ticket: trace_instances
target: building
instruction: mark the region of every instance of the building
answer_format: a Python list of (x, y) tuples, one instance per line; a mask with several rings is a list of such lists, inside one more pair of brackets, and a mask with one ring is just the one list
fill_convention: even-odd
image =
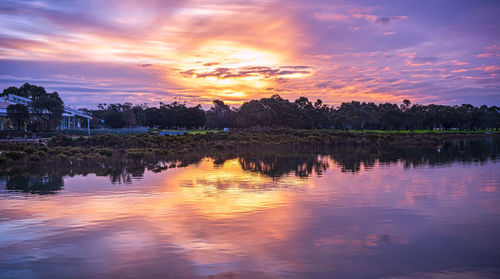
[[(58, 127), (56, 128), (60, 131), (70, 130), (83, 129), (82, 127), (86, 126), (86, 130), (90, 128), (90, 120), (93, 118), (88, 113), (81, 110), (75, 109), (65, 105), (63, 114)], [(7, 112), (7, 107), (12, 104), (22, 104), (28, 107), (32, 101), (28, 98), (26, 98), (11, 94), (0, 98), (0, 130), (8, 130), (13, 129), (12, 124), (8, 117)]]
[[(84, 126), (88, 129), (90, 126), (90, 121), (93, 117), (81, 110), (76, 109), (65, 106), (63, 115), (59, 125), (58, 129), (62, 131), (67, 130), (71, 130), (80, 129)], [(82, 124), (86, 121), (86, 125)]]
[(7, 130), (9, 126), (10, 121), (9, 120), (7, 117), (7, 108), (11, 103), (7, 101), (0, 99), (0, 130)]

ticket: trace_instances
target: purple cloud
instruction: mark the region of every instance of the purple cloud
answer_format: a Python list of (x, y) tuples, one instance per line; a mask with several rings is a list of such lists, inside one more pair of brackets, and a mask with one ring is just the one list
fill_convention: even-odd
[[(392, 0), (374, 3), (360, 0), (319, 1), (291, 0), (284, 6), (280, 1), (169, 1), (169, 5), (151, 0), (119, 2), (115, 1), (75, 1), (67, 2), (42, 0), (38, 1), (0, 1), (0, 85), (5, 88), (31, 82), (59, 91), (69, 104), (92, 106), (104, 99), (108, 102), (157, 102), (183, 98), (188, 101), (210, 103), (210, 98), (237, 89), (229, 87), (201, 86), (196, 82), (208, 77), (225, 80), (255, 77), (264, 84), (259, 88), (245, 87), (244, 97), (230, 99), (236, 103), (275, 92), (292, 99), (301, 95), (323, 99), (328, 105), (356, 99), (363, 101), (399, 101), (406, 97), (415, 102), (457, 104), (464, 103), (500, 105), (500, 40), (498, 35), (500, 2), (494, 0), (476, 1), (459, 0), (437, 1), (402, 1)], [(183, 77), (182, 82), (175, 79), (177, 75)], [(295, 73), (302, 77), (291, 78)]]

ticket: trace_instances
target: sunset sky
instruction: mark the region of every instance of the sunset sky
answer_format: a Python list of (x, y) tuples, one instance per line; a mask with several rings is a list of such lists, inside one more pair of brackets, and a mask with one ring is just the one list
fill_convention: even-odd
[(235, 106), (245, 101), (278, 94), (291, 100), (303, 95), (312, 100), (319, 98), (331, 106), (352, 100), (401, 103), (403, 99), (409, 99), (414, 103), (500, 105), (500, 1), (463, 0), (367, 1), (262, 0), (164, 1), (147, 0), (43, 1), (21, 1), (1, 0), (0, 5), (0, 89), (29, 82), (60, 93), (66, 104), (91, 108), (102, 102), (109, 103), (124, 102), (156, 104), (175, 100), (209, 107), (212, 100), (219, 99)]

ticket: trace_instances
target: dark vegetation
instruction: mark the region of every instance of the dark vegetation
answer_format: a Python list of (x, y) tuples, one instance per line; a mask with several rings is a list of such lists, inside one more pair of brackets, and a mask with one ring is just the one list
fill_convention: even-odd
[(345, 172), (357, 172), (363, 169), (369, 169), (377, 163), (384, 164), (403, 163), (405, 167), (417, 167), (423, 165), (437, 166), (454, 162), (475, 163), (496, 160), (500, 152), (500, 140), (497, 136), (475, 140), (467, 139), (446, 141), (437, 146), (411, 146), (397, 145), (390, 148), (386, 145), (332, 145), (328, 146), (306, 145), (294, 145), (241, 146), (232, 148), (214, 149), (205, 149), (199, 152), (183, 152), (179, 150), (171, 150), (148, 148), (123, 150), (101, 147), (86, 148), (71, 146), (39, 147), (31, 145), (10, 146), (12, 150), (2, 153), (2, 158), (15, 164), (0, 164), (0, 177), (6, 180), (6, 189), (32, 194), (54, 194), (64, 187), (62, 176), (84, 175), (94, 173), (99, 176), (108, 176), (113, 183), (131, 183), (133, 179), (142, 177), (146, 171), (161, 172), (171, 168), (184, 167), (198, 162), (206, 156), (214, 158), (214, 164), (222, 164), (229, 159), (238, 158), (241, 167), (245, 170), (259, 173), (279, 180), (283, 175), (292, 174), (299, 177), (307, 177), (314, 173), (320, 175), (327, 170), (332, 159)]
[(173, 102), (169, 104), (160, 103), (160, 107), (149, 107), (145, 104), (133, 106), (131, 103), (117, 104), (98, 104), (98, 110), (92, 111), (93, 115), (98, 118), (104, 120), (105, 125), (114, 128), (118, 128), (136, 126), (143, 126), (167, 128), (174, 128), (185, 127), (189, 128), (196, 127), (204, 127), (206, 120), (205, 113), (200, 105), (192, 107), (188, 107), (184, 104), (177, 102)]
[(278, 94), (268, 98), (264, 98), (243, 103), (240, 108), (233, 108), (216, 99), (212, 107), (204, 112), (200, 106), (188, 107), (184, 104), (176, 102), (169, 104), (161, 103), (159, 108), (149, 107), (145, 104), (134, 106), (130, 103), (109, 105), (103, 104), (99, 105), (99, 109), (92, 111), (95, 116), (105, 120), (105, 124), (111, 127), (142, 126), (165, 128), (235, 128), (252, 129), (266, 127), (285, 127), (299, 129), (314, 129), (331, 128), (347, 130), (415, 130), (452, 129), (463, 130), (496, 129), (500, 128), (500, 108), (496, 106), (487, 106), (475, 107), (466, 103), (460, 106), (430, 105), (411, 104), (410, 100), (404, 100), (402, 105), (387, 103), (378, 104), (353, 101), (344, 103), (338, 107), (328, 106), (318, 99), (313, 103), (305, 97), (301, 97), (292, 102), (282, 98)]
[[(160, 103), (159, 107), (150, 107), (146, 104), (134, 105), (130, 103), (100, 104), (95, 110), (82, 109), (94, 115), (91, 127), (101, 126), (101, 119), (106, 127), (116, 128), (142, 126), (173, 129), (180, 128), (218, 128), (260, 129), (264, 127), (284, 127), (298, 129), (317, 129), (330, 128), (346, 130), (429, 130), (438, 129), (447, 130), (454, 129), (459, 130), (500, 129), (500, 107), (484, 105), (477, 107), (467, 104), (451, 106), (430, 104), (430, 105), (413, 104), (408, 100), (404, 100), (402, 104), (383, 103), (379, 104), (353, 101), (343, 103), (337, 107), (324, 105), (320, 98), (314, 102), (305, 97), (300, 97), (292, 102), (277, 95), (266, 98), (245, 102), (239, 107), (230, 107), (220, 100), (214, 100), (211, 108), (205, 111), (200, 105), (190, 107), (185, 104), (175, 101), (171, 103)], [(43, 87), (26, 83), (19, 88), (11, 87), (4, 90), (2, 95), (13, 94), (32, 99), (30, 110), (36, 117), (27, 129), (31, 131), (47, 131), (56, 127), (63, 111), (63, 103), (57, 92), (47, 93)], [(9, 110), (9, 118), (20, 127), (20, 123), (27, 121), (26, 109), (16, 105)]]
[(280, 128), (276, 129), (263, 130), (258, 132), (245, 131), (225, 133), (188, 134), (179, 136), (164, 136), (148, 134), (132, 135), (105, 135), (75, 138), (59, 135), (46, 142), (48, 146), (32, 144), (16, 144), (3, 142), (0, 146), (0, 169), (6, 171), (16, 171), (36, 165), (41, 164), (49, 167), (58, 162), (71, 162), (71, 167), (80, 167), (86, 164), (112, 157), (114, 153), (123, 154), (130, 160), (138, 160), (148, 154), (166, 156), (172, 159), (189, 154), (201, 154), (208, 156), (225, 151), (238, 150), (244, 148), (279, 148), (283, 147), (292, 148), (300, 148), (304, 146), (312, 148), (326, 148), (344, 146), (348, 147), (365, 146), (383, 146), (390, 149), (398, 146), (415, 147), (430, 147), (435, 148), (447, 140), (461, 138), (469, 139), (480, 138), (499, 138), (497, 134), (490, 135), (469, 133), (402, 133), (392, 134), (367, 132), (363, 133), (356, 133), (327, 130), (304, 130)]

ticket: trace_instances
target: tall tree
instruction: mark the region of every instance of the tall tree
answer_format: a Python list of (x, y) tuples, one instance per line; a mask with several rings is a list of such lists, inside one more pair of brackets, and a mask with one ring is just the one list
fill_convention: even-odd
[(298, 97), (300, 98), (296, 99), (294, 103), (296, 107), (296, 114), (298, 119), (297, 120), (296, 127), (306, 129), (311, 129), (315, 128), (316, 116), (316, 112), (314, 107), (312, 103), (305, 97)]
[(238, 112), (237, 119), (238, 126), (246, 128), (258, 126), (264, 126), (263, 120), (266, 109), (260, 100), (251, 100), (251, 101), (243, 103)]
[(234, 126), (235, 122), (235, 112), (227, 105), (222, 101), (218, 100), (214, 100), (211, 109), (206, 112), (206, 123), (208, 127), (213, 128), (230, 128)]
[(9, 87), (3, 90), (2, 94), (0, 95), (2, 96), (6, 96), (11, 94), (14, 95), (18, 95), (18, 96), (20, 95), (20, 91), (19, 88), (15, 87), (11, 87), (13, 86)]
[(58, 125), (64, 111), (64, 106), (62, 100), (57, 92), (47, 93), (40, 95), (34, 95), (32, 98), (31, 107), (33, 111), (36, 115), (41, 121), (37, 121), (38, 130), (43, 127), (44, 130), (48, 130), (55, 129)]
[(28, 83), (24, 83), (19, 89), (16, 95), (23, 97), (32, 99), (33, 100), (39, 97), (41, 97), (47, 95), (47, 93), (44, 87), (30, 84)]

